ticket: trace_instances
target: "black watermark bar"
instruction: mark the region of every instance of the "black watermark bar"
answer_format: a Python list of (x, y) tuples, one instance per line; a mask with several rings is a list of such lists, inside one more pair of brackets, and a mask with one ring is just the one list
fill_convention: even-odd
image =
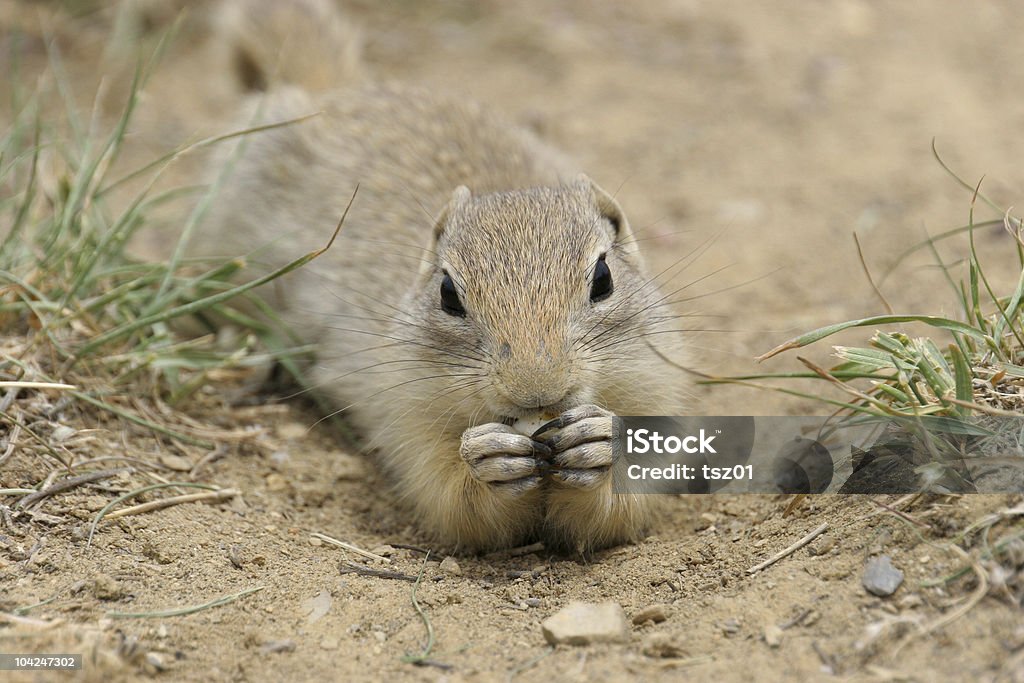
[(613, 431), (613, 486), (616, 493), (651, 494), (765, 493), (840, 493), (897, 494), (921, 492), (948, 493), (1024, 493), (1024, 417), (897, 417), (856, 416), (843, 418), (804, 416), (763, 417), (731, 416), (723, 417), (617, 417)]
[(82, 654), (12, 654), (0, 653), (0, 671), (23, 670), (27, 671), (36, 670), (73, 670), (82, 668)]

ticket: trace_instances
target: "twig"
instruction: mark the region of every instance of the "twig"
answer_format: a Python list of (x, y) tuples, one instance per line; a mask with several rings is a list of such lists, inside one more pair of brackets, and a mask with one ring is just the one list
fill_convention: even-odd
[(90, 526), (86, 547), (90, 546), (97, 527), (99, 523), (113, 507), (123, 501), (153, 490), (172, 487), (197, 488), (216, 491), (221, 489), (212, 485), (201, 484), (188, 482), (167, 482), (146, 486), (129, 492), (120, 496), (103, 507), (97, 514)]
[(809, 608), (804, 608), (800, 613), (791, 619), (778, 625), (780, 630), (786, 630), (798, 624), (814, 611)]
[(253, 593), (263, 590), (265, 586), (254, 587), (237, 593), (228, 595), (200, 605), (149, 612), (122, 612), (110, 611), (105, 614), (111, 618), (162, 618), (186, 615), (228, 604)]
[(204, 501), (214, 501), (232, 498), (240, 494), (238, 489), (229, 488), (205, 493), (186, 494), (158, 500), (151, 501), (126, 508), (107, 514), (104, 519), (110, 520), (126, 516), (145, 513), (179, 504)]
[(352, 573), (365, 576), (414, 582), (418, 577), (393, 571), (376, 569), (350, 562), (348, 562), (341, 566), (339, 570), (341, 574), (345, 574)]
[(930, 525), (925, 522), (918, 520), (908, 514), (875, 499), (869, 498), (871, 502), (898, 517), (912, 524), (927, 529), (931, 529)]
[(391, 563), (390, 559), (362, 549), (346, 542), (339, 540), (317, 532), (311, 532), (311, 536), (333, 545), (350, 551), (367, 558), (385, 563)]
[(489, 559), (500, 559), (518, 557), (541, 551), (545, 548), (544, 542), (537, 542), (532, 544), (509, 549), (496, 551), (484, 556)]
[(18, 501), (17, 507), (26, 508), (43, 499), (81, 485), (108, 478), (130, 471), (130, 468), (119, 468), (83, 474), (60, 481), (44, 489), (26, 496)]
[(828, 527), (828, 522), (823, 524), (790, 546), (763, 562), (746, 570), (748, 574), (754, 574), (768, 567), (798, 550), (808, 544), (817, 537), (826, 531)]

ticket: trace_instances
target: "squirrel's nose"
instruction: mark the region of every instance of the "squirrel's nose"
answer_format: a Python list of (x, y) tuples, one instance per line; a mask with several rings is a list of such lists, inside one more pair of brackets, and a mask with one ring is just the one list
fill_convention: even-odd
[(564, 350), (562, 344), (546, 343), (542, 340), (529, 345), (504, 343), (499, 347), (493, 367), (498, 388), (510, 402), (524, 409), (537, 410), (561, 406), (568, 401), (574, 385), (571, 355)]
[(556, 372), (546, 369), (531, 368), (528, 372), (503, 373), (498, 382), (499, 389), (511, 403), (528, 410), (540, 410), (565, 404), (571, 392), (569, 384)]
[(581, 404), (580, 391), (578, 387), (559, 382), (553, 377), (548, 377), (548, 382), (541, 381), (537, 383), (530, 383), (519, 382), (510, 386), (506, 385), (503, 392), (508, 400), (522, 409), (538, 411), (545, 414), (557, 415)]

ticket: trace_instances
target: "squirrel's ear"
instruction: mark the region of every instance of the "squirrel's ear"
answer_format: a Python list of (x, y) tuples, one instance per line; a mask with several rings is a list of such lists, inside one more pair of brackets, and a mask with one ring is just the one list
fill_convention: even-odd
[(621, 245), (628, 253), (635, 253), (636, 249), (631, 228), (625, 214), (616, 200), (588, 176), (581, 173), (576, 178), (576, 186), (585, 192), (589, 193), (596, 205), (602, 217), (608, 220), (614, 231), (614, 240), (617, 245)]
[(464, 185), (459, 185), (453, 192), (449, 201), (435, 222), (433, 233), (433, 240), (435, 244), (443, 234), (452, 213), (470, 201), (472, 197), (471, 193), (468, 187)]
[[(465, 185), (460, 185), (453, 192), (449, 201), (435, 220), (429, 246), (425, 245), (429, 253), (437, 254), (437, 244), (443, 235), (453, 214), (470, 201), (472, 197), (470, 190)], [(425, 277), (434, 272), (434, 268), (441, 267), (430, 258), (423, 258), (421, 262), (420, 275)]]

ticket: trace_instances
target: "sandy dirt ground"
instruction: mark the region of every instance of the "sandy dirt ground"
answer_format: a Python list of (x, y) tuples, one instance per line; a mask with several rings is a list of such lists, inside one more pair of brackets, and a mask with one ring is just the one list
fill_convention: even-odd
[[(182, 505), (104, 525), (86, 548), (87, 522), (112, 496), (86, 487), (54, 497), (38, 509), (48, 517), (10, 519), (0, 526), (0, 652), (85, 652), (90, 658), (81, 680), (445, 680), (877, 680), (1024, 681), (1024, 635), (1017, 566), (970, 564), (948, 546), (970, 524), (1020, 503), (1020, 496), (930, 497), (891, 513), (894, 498), (810, 497), (785, 514), (789, 499), (764, 496), (676, 498), (647, 541), (581, 558), (546, 554), (463, 556), (442, 568), (443, 551), (423, 560), (429, 542), (393, 503), (371, 460), (310, 425), (317, 417), (306, 405), (295, 403), (219, 408), (218, 428), (254, 430), (194, 471), (207, 452), (169, 444), (121, 422), (88, 423), (71, 407), (60, 414), (74, 433), (61, 447), (83, 459), (105, 448), (167, 467), (166, 477), (189, 476), (243, 492), (223, 505)], [(713, 237), (705, 253), (675, 281), (698, 280), (693, 311), (708, 314), (708, 331), (692, 334), (702, 370), (716, 374), (800, 369), (792, 355), (756, 367), (753, 357), (795, 334), (824, 324), (883, 312), (860, 268), (851, 234), (856, 229), (873, 271), (883, 273), (902, 249), (933, 233), (966, 224), (970, 198), (932, 159), (932, 138), (948, 163), (1004, 206), (1022, 202), (1024, 15), (1012, 0), (933, 4), (848, 0), (763, 2), (652, 0), (640, 2), (355, 2), (345, 5), (364, 35), (367, 78), (413, 82), (473, 96), (535, 127), (615, 194), (641, 234), (655, 272)], [(228, 129), (240, 97), (210, 41), (207, 3), (192, 3), (182, 30), (146, 90), (122, 163), (129, 167), (191, 139)], [(18, 47), (26, 74), (45, 62), (39, 18), (57, 40), (81, 101), (87, 105), (103, 72), (113, 113), (130, 55), (105, 48), (112, 11), (6, 0), (0, 6), (5, 52), (17, 28), (30, 38)], [(618, 602), (630, 616), (651, 605), (664, 605), (665, 621), (634, 625), (629, 644), (549, 647), (540, 621), (574, 600)], [(881, 288), (898, 310), (955, 314), (953, 295), (923, 253), (890, 276)], [(822, 410), (810, 404), (748, 387), (694, 387), (694, 414), (790, 414)], [(425, 570), (417, 596), (437, 635), (428, 666), (401, 660), (423, 648), (427, 636), (405, 580), (341, 573), (357, 556), (312, 539), (315, 531), (388, 556), (377, 568), (409, 576)], [(886, 553), (906, 577), (894, 596), (874, 598), (860, 584), (867, 559)], [(993, 278), (1010, 288), (1012, 241), (998, 229), (976, 236)], [(262, 590), (215, 609), (167, 619), (113, 619), (109, 614), (194, 605), (259, 586)], [(34, 485), (45, 473), (28, 452), (2, 465), (0, 487)], [(829, 528), (811, 544), (758, 573), (746, 571), (825, 523)], [(151, 3), (143, 14), (152, 28), (166, 25), (177, 3)], [(200, 169), (202, 159), (182, 160), (178, 182)], [(59, 675), (20, 675), (5, 680), (57, 680)], [(1012, 520), (994, 525), (993, 536), (1012, 530)], [(827, 365), (826, 346), (808, 353)], [(15, 609), (50, 601), (14, 618)]]

